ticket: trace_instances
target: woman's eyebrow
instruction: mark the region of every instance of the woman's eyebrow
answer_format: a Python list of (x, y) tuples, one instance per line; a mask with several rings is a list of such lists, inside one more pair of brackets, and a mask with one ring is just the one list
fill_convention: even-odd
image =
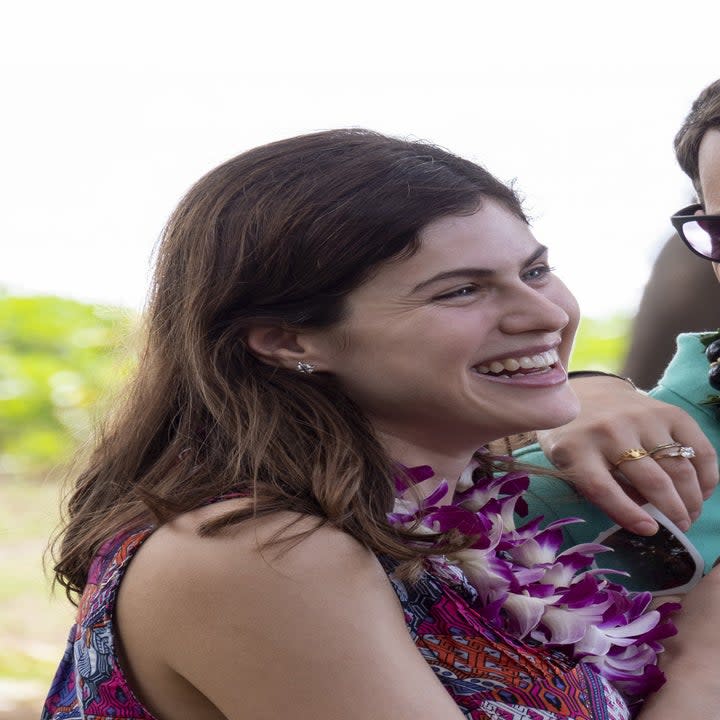
[[(410, 293), (415, 293), (436, 282), (461, 277), (486, 277), (494, 275), (496, 271), (486, 268), (460, 268), (452, 270), (446, 271), (437, 274), (428, 279), (421, 282), (412, 289)], [(521, 267), (526, 267), (534, 262), (547, 252), (548, 248), (541, 244), (523, 263)]]

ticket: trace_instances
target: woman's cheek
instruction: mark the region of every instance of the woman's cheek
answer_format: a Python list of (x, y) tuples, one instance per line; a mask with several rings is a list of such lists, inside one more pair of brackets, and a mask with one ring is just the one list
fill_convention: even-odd
[(557, 287), (553, 298), (556, 303), (564, 309), (569, 318), (568, 324), (564, 329), (562, 333), (563, 338), (559, 348), (559, 352), (564, 365), (567, 369), (574, 340), (580, 321), (580, 307), (575, 297), (572, 293), (562, 281), (556, 278), (557, 283)]

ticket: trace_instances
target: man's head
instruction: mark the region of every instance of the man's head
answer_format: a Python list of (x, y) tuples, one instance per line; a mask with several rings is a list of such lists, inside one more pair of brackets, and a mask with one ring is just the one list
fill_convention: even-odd
[(691, 179), (702, 202), (704, 196), (699, 167), (699, 154), (701, 143), (707, 132), (712, 129), (720, 130), (720, 80), (716, 80), (703, 90), (694, 102), (689, 113), (675, 138), (674, 143), (677, 159), (682, 169)]
[(673, 222), (681, 237), (692, 250), (705, 258), (714, 260), (713, 269), (720, 280), (720, 264), (717, 260), (720, 255), (720, 80), (716, 80), (702, 91), (693, 104), (691, 110), (675, 138), (676, 156), (681, 167), (691, 179), (698, 195), (699, 203), (683, 210), (673, 218)]

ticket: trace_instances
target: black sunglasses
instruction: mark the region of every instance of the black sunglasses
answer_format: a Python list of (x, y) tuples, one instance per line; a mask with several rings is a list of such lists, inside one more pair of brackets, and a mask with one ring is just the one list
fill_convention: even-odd
[(621, 580), (614, 579), (629, 590), (637, 592), (649, 591), (655, 596), (684, 594), (701, 579), (704, 569), (704, 560), (687, 536), (671, 521), (651, 504), (644, 504), (643, 508), (658, 521), (659, 531), (653, 536), (638, 536), (616, 525), (600, 534), (595, 541), (609, 548), (615, 552), (601, 554), (595, 558), (594, 565), (606, 569), (626, 572), (629, 576)]
[(681, 210), (671, 217), (671, 222), (681, 238), (692, 252), (706, 259), (716, 262), (720, 262), (720, 215), (695, 215), (696, 211), (703, 210), (702, 204), (694, 204)]

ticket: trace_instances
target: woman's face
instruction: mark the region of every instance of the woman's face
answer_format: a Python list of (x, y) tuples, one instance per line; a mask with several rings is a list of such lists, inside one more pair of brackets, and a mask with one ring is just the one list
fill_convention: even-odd
[(334, 374), (351, 398), (362, 408), (380, 435), (445, 452), (472, 451), (489, 440), (527, 430), (555, 427), (571, 421), (578, 413), (578, 403), (566, 380), (565, 369), (578, 320), (578, 308), (573, 296), (549, 268), (546, 250), (535, 239), (526, 224), (495, 201), (486, 200), (480, 210), (469, 216), (448, 216), (429, 223), (420, 234), (420, 248), (412, 257), (388, 263), (348, 297), (346, 318), (336, 329), (317, 334), (323, 359), (321, 368)]

